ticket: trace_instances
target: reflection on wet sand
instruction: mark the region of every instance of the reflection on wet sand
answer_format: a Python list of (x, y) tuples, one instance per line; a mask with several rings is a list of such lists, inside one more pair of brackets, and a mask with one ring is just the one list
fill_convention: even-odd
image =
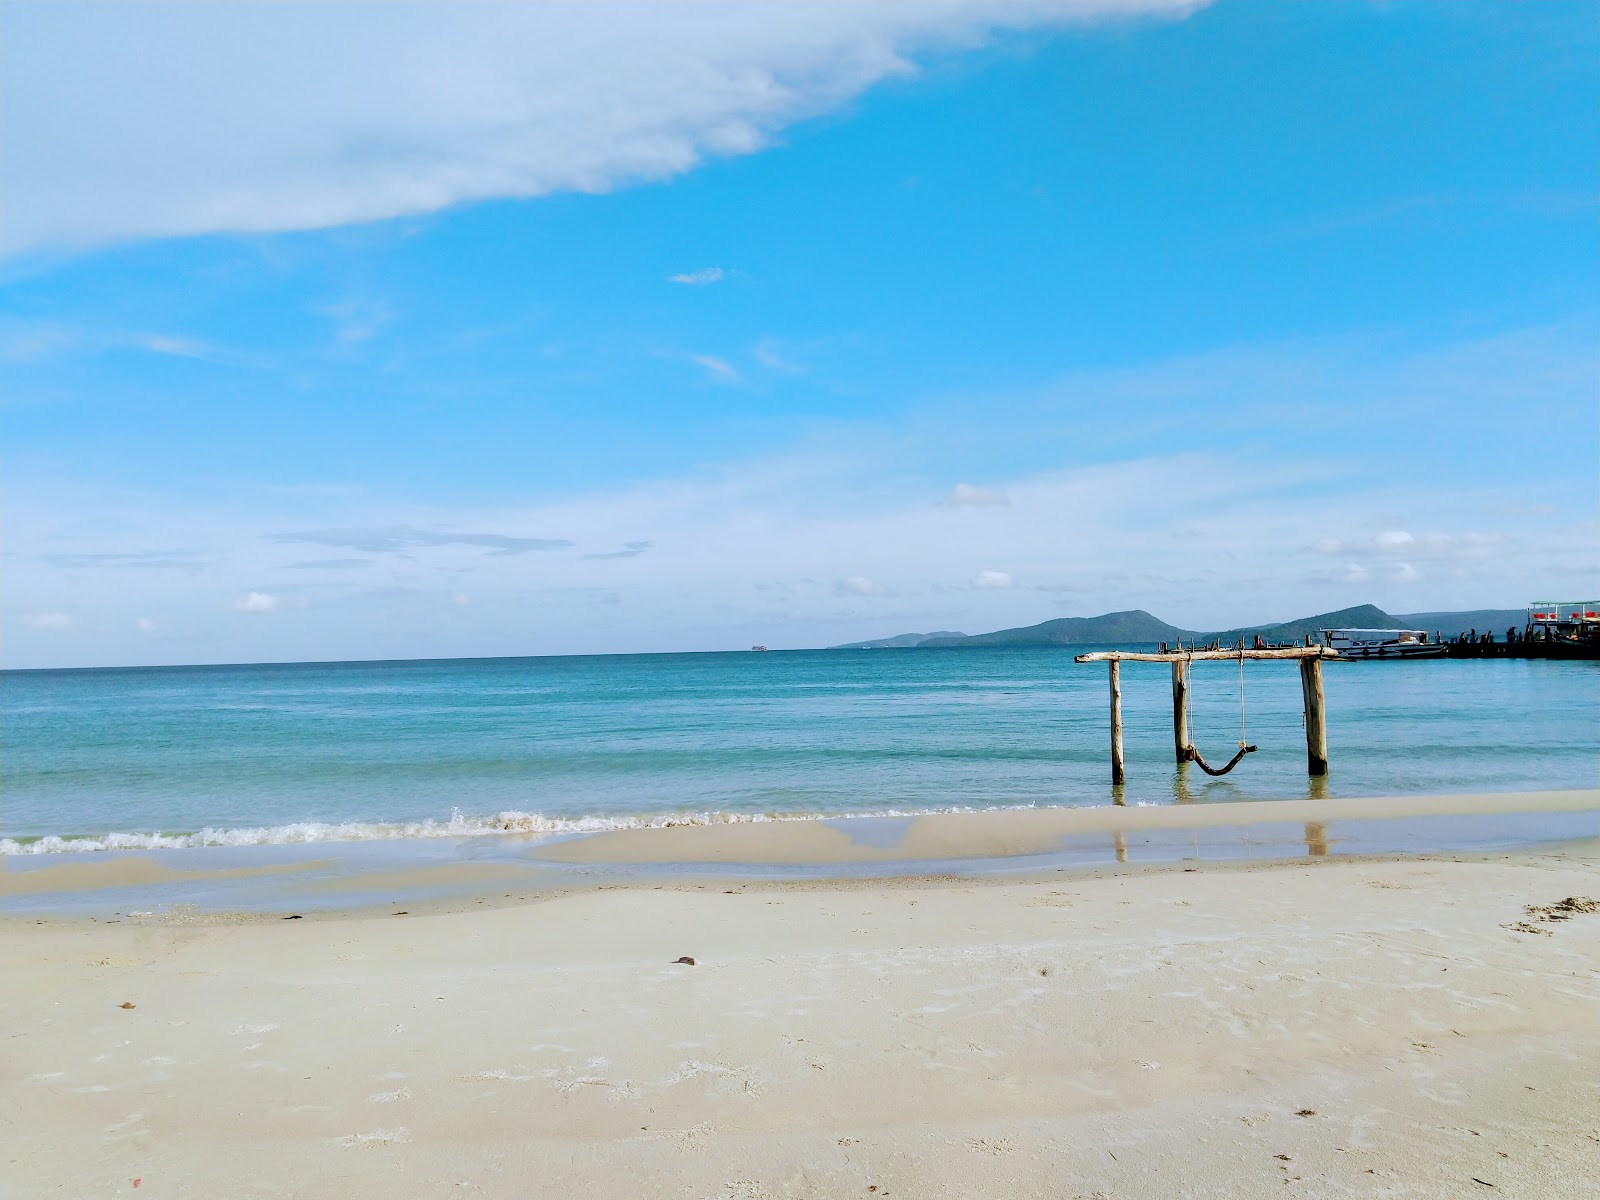
[(1173, 802), (1180, 804), (1191, 804), (1196, 802), (1196, 798), (1191, 790), (1189, 780), (1189, 764), (1185, 762), (1177, 765), (1172, 785)]
[(1113, 833), (1113, 841), (1115, 852), (1115, 858), (1118, 863), (1127, 863), (1127, 845), (1124, 833), (1120, 830)]
[(1329, 852), (1329, 846), (1325, 824), (1320, 822), (1307, 822), (1304, 827), (1306, 844), (1310, 856), (1320, 857), (1327, 856)]

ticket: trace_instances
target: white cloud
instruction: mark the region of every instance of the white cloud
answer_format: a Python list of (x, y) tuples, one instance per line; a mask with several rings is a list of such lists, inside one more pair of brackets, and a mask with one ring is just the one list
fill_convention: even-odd
[(140, 631), (146, 633), (155, 633), (158, 627), (157, 624), (153, 619), (146, 617), (138, 617), (135, 622), (136, 628)]
[(1340, 567), (1329, 570), (1309, 572), (1302, 577), (1304, 582), (1315, 587), (1340, 586), (1349, 586), (1363, 584), (1369, 580), (1371, 574), (1366, 567), (1358, 563), (1347, 563)]
[(545, 3), (92, 5), (71, 2), (4, 6), (6, 89), (0, 112), (0, 190), (7, 196), (6, 249), (97, 243), (139, 237), (312, 229), (436, 211), (464, 201), (608, 189), (686, 172), (707, 159), (757, 152), (791, 123), (834, 108), (886, 78), (911, 74), (917, 54), (980, 45), (996, 30), (1057, 25), (1121, 14), (1184, 14), (1204, 0), (955, 0), (910, 4), (884, 0), (849, 4), (676, 2), (613, 6)]
[(471, 603), (471, 598), (467, 595), (463, 593), (455, 593), (452, 598), (452, 603), (458, 607), (468, 607)]
[(945, 499), (945, 503), (952, 507), (1001, 507), (1009, 505), (1009, 500), (1003, 492), (965, 483), (958, 483)]
[(1423, 578), (1422, 573), (1412, 564), (1408, 562), (1403, 562), (1396, 565), (1390, 573), (1390, 578), (1393, 583), (1405, 585), (1421, 582)]
[(1456, 533), (1433, 532), (1417, 535), (1405, 530), (1385, 530), (1368, 538), (1348, 540), (1324, 536), (1313, 541), (1308, 548), (1313, 553), (1344, 557), (1376, 554), (1383, 555), (1405, 553), (1414, 558), (1446, 559), (1489, 558), (1506, 552), (1511, 547), (1511, 539), (1504, 534), (1495, 532), (1467, 531)]
[(30, 615), (27, 619), (27, 624), (37, 630), (49, 632), (69, 632), (74, 626), (73, 618), (67, 614), (59, 612), (44, 612)]
[(889, 595), (888, 589), (871, 578), (859, 575), (852, 575), (839, 582), (835, 588), (835, 594), (841, 596), (855, 596), (872, 597)]
[(277, 611), (281, 606), (281, 599), (275, 595), (254, 591), (250, 591), (244, 596), (235, 601), (233, 606), (237, 611), (249, 613), (269, 613)]
[(969, 581), (973, 588), (984, 590), (1011, 589), (1014, 584), (1012, 575), (1003, 571), (987, 569), (980, 572)]
[(721, 281), (726, 275), (721, 267), (709, 267), (695, 271), (675, 274), (668, 277), (670, 282), (692, 286), (704, 286)]

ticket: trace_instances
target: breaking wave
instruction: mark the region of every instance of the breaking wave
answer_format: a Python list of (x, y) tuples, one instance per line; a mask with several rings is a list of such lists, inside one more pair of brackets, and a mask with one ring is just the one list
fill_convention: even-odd
[(463, 837), (511, 834), (554, 836), (688, 825), (714, 825), (870, 817), (916, 817), (942, 813), (970, 813), (1035, 808), (1037, 804), (845, 813), (833, 812), (762, 813), (711, 812), (605, 817), (561, 818), (510, 810), (489, 816), (467, 816), (455, 810), (449, 819), (402, 822), (302, 822), (275, 826), (226, 829), (208, 827), (194, 832), (126, 832), (89, 835), (49, 835), (32, 838), (0, 838), (0, 855), (31, 855), (73, 852), (172, 849), (212, 846), (286, 845), (334, 842)]

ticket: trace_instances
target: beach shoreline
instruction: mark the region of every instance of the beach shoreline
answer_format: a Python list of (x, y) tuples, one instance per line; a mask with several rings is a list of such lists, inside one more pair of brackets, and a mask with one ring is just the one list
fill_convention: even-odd
[(1449, 853), (1477, 854), (1566, 844), (1600, 836), (1600, 788), (1562, 791), (1236, 802), (1198, 805), (1065, 807), (728, 823), (698, 823), (557, 836), (507, 835), (128, 851), (0, 857), (0, 919), (123, 919), (135, 914), (238, 920), (248, 915), (352, 911), (403, 904), (474, 903), (603, 887), (730, 881), (742, 887), (765, 882), (864, 882), (928, 878), (1041, 878), (1109, 866), (1273, 861), (1306, 857)]

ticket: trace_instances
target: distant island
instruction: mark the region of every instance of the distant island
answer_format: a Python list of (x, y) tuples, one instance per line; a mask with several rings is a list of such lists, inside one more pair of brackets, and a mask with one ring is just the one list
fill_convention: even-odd
[(1327, 628), (1413, 629), (1436, 632), (1448, 639), (1472, 630), (1501, 632), (1511, 627), (1522, 628), (1528, 616), (1525, 609), (1430, 612), (1392, 615), (1373, 605), (1363, 605), (1289, 621), (1217, 631), (1194, 631), (1173, 626), (1143, 610), (1130, 610), (1094, 616), (1057, 618), (1033, 625), (974, 635), (945, 631), (922, 634), (913, 633), (828, 647), (834, 649), (947, 648), (1003, 645), (1020, 646), (1058, 646), (1221, 641), (1226, 644), (1261, 636), (1266, 642), (1298, 642)]

